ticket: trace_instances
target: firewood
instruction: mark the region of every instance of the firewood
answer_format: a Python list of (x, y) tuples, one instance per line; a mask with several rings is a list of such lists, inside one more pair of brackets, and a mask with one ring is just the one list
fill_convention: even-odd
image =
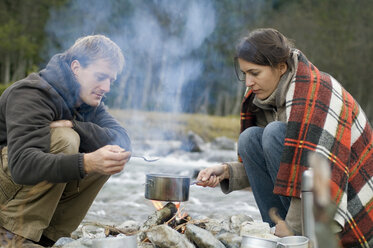
[(161, 209), (156, 211), (151, 215), (148, 218), (140, 229), (141, 233), (140, 234), (140, 240), (142, 241), (146, 239), (146, 231), (150, 229), (151, 227), (159, 225), (164, 223), (168, 221), (173, 217), (174, 217), (177, 211), (176, 205), (171, 202), (169, 202)]

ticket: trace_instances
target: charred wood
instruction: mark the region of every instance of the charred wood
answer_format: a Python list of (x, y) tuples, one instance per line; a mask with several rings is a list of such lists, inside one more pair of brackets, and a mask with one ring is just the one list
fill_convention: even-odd
[(176, 215), (177, 209), (174, 203), (169, 202), (161, 209), (156, 211), (151, 215), (148, 218), (140, 229), (140, 240), (143, 241), (146, 239), (147, 235), (146, 236), (146, 231), (150, 229), (150, 228), (164, 223), (168, 221)]

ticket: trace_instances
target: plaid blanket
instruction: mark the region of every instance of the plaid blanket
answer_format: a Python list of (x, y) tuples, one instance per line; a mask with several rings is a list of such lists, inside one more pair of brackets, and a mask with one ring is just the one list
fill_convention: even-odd
[[(308, 168), (308, 157), (310, 152), (316, 152), (328, 159), (331, 170), (331, 195), (338, 207), (335, 218), (344, 228), (341, 237), (342, 244), (351, 247), (373, 247), (373, 137), (372, 128), (364, 113), (358, 104), (348, 92), (331, 76), (318, 70), (303, 54), (299, 52), (298, 59), (298, 66), (295, 79), (291, 84), (286, 96), (287, 129), (283, 154), (274, 190), (274, 194), (296, 197), (300, 197), (302, 173)], [(251, 90), (246, 93), (242, 103), (241, 118), (241, 132), (248, 127), (255, 125), (255, 115), (250, 111), (253, 95)]]

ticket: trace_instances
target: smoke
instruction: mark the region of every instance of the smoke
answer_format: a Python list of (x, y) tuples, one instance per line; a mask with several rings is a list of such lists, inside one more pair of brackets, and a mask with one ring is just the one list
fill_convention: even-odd
[(52, 11), (46, 30), (50, 38), (47, 55), (50, 57), (58, 52), (62, 52), (72, 45), (75, 40), (82, 36), (101, 33), (106, 35), (116, 42), (122, 49), (126, 60), (125, 70), (112, 95), (116, 99), (110, 103), (115, 107), (177, 112), (186, 107), (182, 105), (183, 91), (188, 87), (188, 83), (199, 78), (203, 69), (203, 64), (197, 51), (215, 29), (215, 10), (211, 1), (183, 0), (176, 1), (170, 0), (156, 0), (150, 1), (142, 0), (114, 0), (108, 1), (94, 0), (90, 1), (82, 0), (75, 0), (66, 5)]

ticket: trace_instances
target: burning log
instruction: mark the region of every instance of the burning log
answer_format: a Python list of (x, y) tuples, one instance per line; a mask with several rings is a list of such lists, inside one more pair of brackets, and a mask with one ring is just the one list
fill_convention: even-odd
[(156, 211), (151, 215), (148, 218), (140, 229), (140, 233), (141, 232), (139, 236), (141, 241), (143, 241), (147, 238), (146, 231), (153, 227), (164, 223), (168, 221), (173, 217), (174, 217), (177, 212), (177, 209), (174, 203), (170, 202), (169, 202), (161, 209)]

